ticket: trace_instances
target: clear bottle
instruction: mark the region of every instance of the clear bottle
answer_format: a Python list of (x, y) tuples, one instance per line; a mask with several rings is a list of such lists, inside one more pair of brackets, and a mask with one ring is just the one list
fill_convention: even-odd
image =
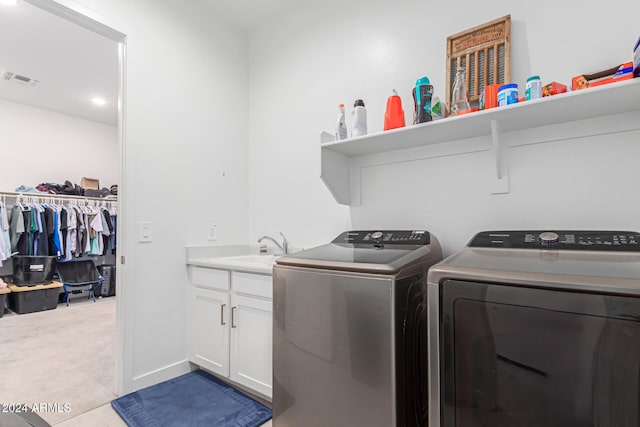
[(347, 138), (347, 130), (345, 118), (345, 108), (344, 104), (338, 104), (339, 112), (337, 120), (336, 140), (342, 140)]
[(456, 74), (452, 90), (451, 103), (451, 115), (457, 115), (463, 112), (467, 112), (470, 110), (469, 97), (466, 81), (466, 69), (463, 67), (457, 67)]
[(367, 114), (365, 106), (363, 100), (359, 99), (354, 102), (354, 109), (352, 112), (352, 119), (351, 136), (353, 137), (367, 135)]

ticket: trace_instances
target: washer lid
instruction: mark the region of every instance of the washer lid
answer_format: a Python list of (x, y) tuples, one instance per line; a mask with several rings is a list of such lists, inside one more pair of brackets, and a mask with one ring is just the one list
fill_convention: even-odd
[(276, 264), (305, 267), (385, 274), (392, 274), (404, 267), (430, 258), (435, 262), (439, 260), (439, 245), (437, 254), (432, 254), (431, 246), (433, 237), (427, 231), (399, 231), (353, 231), (342, 233), (331, 243), (281, 257), (276, 259)]
[[(549, 236), (539, 233), (541, 238), (528, 241), (520, 239), (529, 235), (539, 235), (533, 232), (485, 232), (477, 234), (467, 247), (449, 257), (429, 270), (428, 282), (432, 284), (441, 284), (450, 279), (456, 279), (477, 282), (487, 282), (556, 289), (568, 289), (580, 291), (632, 295), (640, 295), (640, 254), (637, 250), (637, 245), (628, 239), (627, 244), (606, 244), (609, 240), (602, 239), (602, 243), (588, 243), (590, 238), (567, 239), (567, 235), (584, 236), (583, 232), (557, 232), (558, 242), (555, 246), (544, 246), (544, 239), (550, 237), (555, 241), (557, 236)], [(631, 232), (604, 232), (599, 231), (586, 233), (595, 236), (605, 236), (639, 235)], [(517, 236), (516, 243), (509, 241), (508, 236)], [(624, 251), (625, 246), (634, 249)]]

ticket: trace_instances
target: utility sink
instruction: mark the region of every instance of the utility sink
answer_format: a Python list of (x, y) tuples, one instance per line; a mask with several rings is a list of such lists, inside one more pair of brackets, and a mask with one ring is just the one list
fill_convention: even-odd
[(233, 262), (244, 263), (266, 265), (272, 265), (275, 263), (275, 259), (279, 257), (275, 255), (242, 255), (240, 256), (224, 257), (224, 261)]

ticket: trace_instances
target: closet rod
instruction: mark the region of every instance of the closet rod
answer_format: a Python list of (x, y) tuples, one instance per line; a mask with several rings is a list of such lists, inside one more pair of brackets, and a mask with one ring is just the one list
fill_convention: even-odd
[(12, 192), (0, 191), (0, 196), (4, 195), (5, 196), (18, 197), (20, 196), (24, 197), (45, 198), (54, 198), (60, 200), (87, 200), (107, 202), (113, 203), (117, 203), (119, 201), (117, 199), (113, 199), (94, 197), (81, 196), (69, 195), (53, 194), (43, 193), (30, 193)]

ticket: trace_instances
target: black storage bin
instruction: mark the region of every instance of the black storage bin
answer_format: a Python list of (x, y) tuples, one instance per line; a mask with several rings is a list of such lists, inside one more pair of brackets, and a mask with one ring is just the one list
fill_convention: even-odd
[(27, 286), (50, 283), (56, 270), (56, 256), (13, 256), (13, 284), (20, 286)]
[(0, 289), (0, 316), (1, 318), (4, 314), (5, 308), (6, 306), (7, 294), (10, 293), (9, 289), (5, 288), (1, 288), (3, 289)]
[(14, 285), (9, 285), (12, 292), (8, 294), (8, 305), (9, 309), (18, 314), (23, 314), (55, 309), (58, 303), (58, 296), (63, 285), (57, 281), (47, 285), (39, 285), (27, 288)]
[(98, 268), (104, 279), (104, 280), (99, 291), (97, 289), (96, 294), (105, 297), (115, 296), (116, 288), (115, 290), (116, 274), (116, 267), (113, 265), (103, 265)]

